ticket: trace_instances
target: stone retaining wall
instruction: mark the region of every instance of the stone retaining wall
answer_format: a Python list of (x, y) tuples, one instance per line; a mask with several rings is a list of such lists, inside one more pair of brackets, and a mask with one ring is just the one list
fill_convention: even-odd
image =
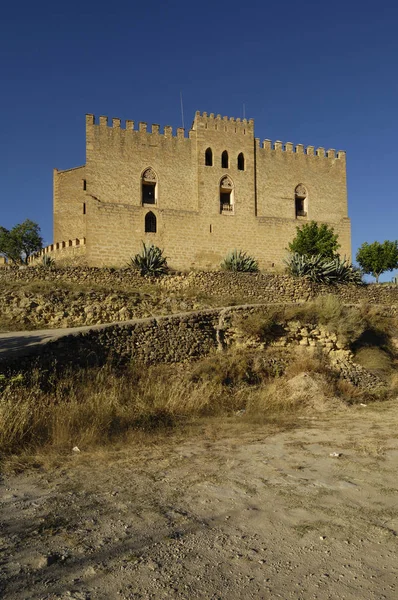
[(0, 358), (0, 373), (28, 371), (34, 367), (52, 370), (56, 363), (63, 368), (70, 366), (87, 366), (102, 365), (111, 358), (120, 363), (132, 360), (146, 364), (182, 362), (205, 355), (217, 347), (217, 328), (220, 310), (181, 314), (171, 317), (149, 318), (136, 321), (103, 326), (96, 326), (85, 331), (64, 336), (44, 344), (30, 347), (15, 358)]
[(193, 290), (213, 296), (245, 297), (256, 302), (295, 302), (306, 301), (320, 294), (334, 293), (348, 303), (367, 302), (381, 304), (398, 305), (398, 286), (369, 284), (361, 286), (346, 285), (328, 286), (314, 284), (304, 279), (293, 278), (287, 275), (260, 273), (256, 274), (220, 272), (194, 272), (168, 275), (159, 279), (142, 277), (132, 269), (116, 269), (81, 267), (75, 267), (48, 269), (37, 267), (31, 267), (22, 269), (8, 268), (0, 270), (0, 284), (14, 282), (29, 283), (35, 281), (45, 281), (57, 283), (88, 284), (107, 287), (111, 290), (121, 287), (138, 288), (153, 283), (170, 292)]
[[(6, 374), (29, 371), (36, 367), (51, 374), (55, 370), (65, 369), (71, 367), (101, 366), (110, 360), (120, 364), (132, 361), (144, 364), (171, 363), (181, 363), (204, 356), (216, 350), (222, 351), (228, 347), (241, 347), (264, 348), (267, 344), (259, 339), (251, 338), (244, 334), (240, 326), (243, 319), (251, 314), (267, 311), (267, 306), (251, 305), (244, 305), (141, 320), (104, 326), (97, 326), (82, 332), (69, 334), (44, 344), (32, 347), (24, 352), (18, 357), (0, 359), (0, 373)], [(371, 388), (378, 385), (380, 381), (361, 367), (352, 363), (352, 354), (339, 341), (334, 333), (330, 333), (323, 327), (310, 326), (296, 322), (291, 322), (283, 325), (284, 330), (274, 344), (278, 346), (295, 346), (317, 347), (329, 355), (331, 367), (355, 384)]]

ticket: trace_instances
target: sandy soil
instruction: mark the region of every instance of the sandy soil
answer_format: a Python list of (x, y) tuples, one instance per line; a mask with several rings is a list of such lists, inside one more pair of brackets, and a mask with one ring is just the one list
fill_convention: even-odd
[(398, 403), (378, 405), (357, 407), (298, 421), (298, 428), (280, 431), (264, 426), (250, 426), (237, 416), (224, 426), (210, 423), (197, 430), (103, 454), (72, 454), (61, 467), (4, 477), (2, 484), (0, 549), (1, 597), (5, 599), (185, 599), (260, 599), (264, 598), (303, 599), (397, 599), (398, 465)]

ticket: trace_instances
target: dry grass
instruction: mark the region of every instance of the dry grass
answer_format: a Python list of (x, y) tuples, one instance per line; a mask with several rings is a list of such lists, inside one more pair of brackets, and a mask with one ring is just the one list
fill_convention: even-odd
[(370, 346), (361, 348), (355, 353), (355, 362), (356, 362), (371, 372), (381, 376), (385, 376), (391, 374), (393, 367), (393, 362), (390, 355), (379, 347)]
[(392, 395), (397, 395), (398, 397), (398, 373), (396, 369), (391, 375), (390, 378), (390, 390)]
[[(48, 453), (52, 455), (71, 451), (74, 446), (81, 448), (102, 447), (121, 442), (135, 433), (140, 436), (194, 425), (199, 419), (220, 418), (244, 414), (244, 420), (254, 423), (286, 424), (287, 418), (292, 425), (298, 424), (297, 415), (301, 412), (324, 410), (333, 406), (332, 397), (337, 394), (341, 397), (344, 391), (337, 386), (324, 359), (308, 356), (304, 351), (293, 354), (281, 349), (263, 351), (243, 350), (220, 353), (188, 365), (161, 365), (144, 368), (138, 364), (121, 369), (110, 365), (94, 369), (82, 369), (49, 379), (46, 374), (37, 372), (31, 381), (3, 379), (0, 383), (0, 451), (3, 455)], [(347, 399), (354, 393), (350, 388)]]
[(318, 355), (311, 354), (305, 349), (297, 348), (287, 366), (285, 374), (288, 379), (290, 379), (302, 373), (317, 373), (322, 375), (326, 378), (332, 378), (332, 373), (328, 361), (325, 355), (322, 353), (316, 354)]
[(285, 310), (282, 306), (269, 306), (265, 311), (255, 312), (246, 316), (237, 317), (237, 325), (240, 331), (246, 336), (257, 339), (262, 342), (269, 342), (283, 335), (284, 331), (283, 325), (286, 321)]
[(392, 354), (391, 338), (397, 326), (396, 320), (381, 313), (379, 308), (366, 304), (358, 306), (345, 306), (338, 297), (330, 295), (318, 296), (314, 301), (296, 305), (277, 305), (268, 307), (265, 311), (261, 311), (238, 319), (237, 324), (242, 333), (251, 337), (267, 342), (283, 335), (284, 328), (289, 321), (298, 321), (303, 324), (322, 325), (331, 333), (336, 333), (341, 343), (350, 347), (355, 351), (365, 346), (377, 346)]
[(343, 398), (348, 404), (354, 404), (362, 402), (365, 400), (365, 395), (362, 389), (355, 386), (350, 382), (344, 379), (337, 379), (336, 382), (336, 392), (338, 396)]
[(90, 282), (71, 282), (60, 280), (55, 281), (38, 279), (31, 281), (2, 281), (2, 292), (23, 292), (33, 294), (49, 295), (54, 293), (54, 291), (68, 292), (73, 296), (83, 293), (90, 293), (94, 292), (111, 294), (117, 292), (140, 294), (157, 293), (161, 292), (160, 286), (154, 283), (143, 281), (142, 285), (138, 287), (134, 281), (132, 286), (122, 282), (118, 283), (112, 283), (112, 290), (109, 285)]
[[(240, 413), (249, 422), (296, 423), (299, 412), (324, 410), (333, 406), (333, 397), (350, 404), (369, 400), (369, 395), (350, 384), (337, 378), (324, 355), (310, 355), (306, 350), (269, 347), (265, 350), (237, 349), (212, 355), (189, 365), (162, 365), (145, 368), (138, 365), (121, 369), (110, 365), (96, 369), (79, 370), (48, 379), (46, 374), (39, 373), (27, 382), (0, 380), (0, 452), (4, 454), (38, 452), (61, 453), (74, 447), (104, 446), (124, 439), (127, 434), (157, 432), (192, 424), (198, 419), (213, 417), (222, 418)], [(290, 319), (323, 324), (331, 330), (347, 336), (356, 352), (356, 360), (366, 368), (384, 377), (392, 393), (398, 393), (398, 377), (395, 372), (388, 323), (375, 309), (345, 307), (333, 297), (325, 296), (305, 305), (271, 308), (264, 314), (256, 313), (240, 321), (246, 335), (268, 339), (279, 335), (278, 328)]]
[(147, 369), (129, 368), (121, 372), (108, 366), (95, 370), (82, 370), (75, 374), (71, 373), (47, 385), (40, 384), (40, 379), (28, 385), (10, 382), (4, 386), (0, 402), (0, 451), (4, 453), (15, 453), (24, 449), (28, 451), (45, 447), (60, 451), (74, 446), (85, 447), (106, 444), (121, 437), (129, 430), (147, 431), (158, 430), (172, 427), (190, 417), (235, 409), (232, 395), (223, 393), (217, 384), (206, 382), (191, 382), (177, 369), (154, 367)]
[(211, 382), (216, 385), (221, 385), (230, 387), (242, 385), (253, 385), (260, 384), (272, 378), (277, 377), (285, 371), (286, 365), (286, 352), (271, 349), (263, 351), (258, 351), (246, 349), (231, 349), (227, 352), (223, 353), (214, 353), (193, 364), (190, 373), (191, 380), (195, 382), (202, 382), (206, 381)]

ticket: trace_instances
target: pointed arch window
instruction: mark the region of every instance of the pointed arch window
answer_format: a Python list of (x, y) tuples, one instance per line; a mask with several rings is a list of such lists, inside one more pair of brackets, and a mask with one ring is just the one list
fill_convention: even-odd
[(157, 220), (155, 214), (151, 211), (145, 215), (145, 232), (148, 233), (156, 233), (157, 231)]
[(295, 214), (296, 218), (299, 217), (307, 217), (308, 209), (308, 195), (306, 187), (302, 184), (299, 184), (295, 189)]
[(228, 152), (225, 150), (224, 150), (221, 157), (221, 164), (222, 168), (229, 168), (229, 161)]
[(205, 166), (213, 166), (213, 154), (211, 149), (210, 147), (206, 149), (205, 154)]
[(157, 204), (157, 178), (155, 173), (153, 169), (149, 167), (143, 172), (141, 180), (142, 196), (142, 204)]
[(245, 169), (245, 163), (244, 154), (240, 152), (237, 158), (237, 166), (238, 170), (244, 171)]
[(220, 184), (219, 190), (220, 202), (220, 214), (234, 214), (234, 184), (229, 176), (226, 176), (221, 179)]

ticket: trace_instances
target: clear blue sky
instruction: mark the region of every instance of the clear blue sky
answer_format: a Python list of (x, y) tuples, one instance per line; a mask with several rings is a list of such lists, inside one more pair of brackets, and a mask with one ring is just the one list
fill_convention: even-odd
[(196, 110), (238, 117), (245, 102), (247, 118), (255, 118), (256, 137), (347, 150), (349, 213), (352, 220), (353, 255), (362, 242), (398, 238), (397, 165), (398, 76), (398, 4), (392, 1), (286, 1), (277, 3), (232, 0), (228, 2), (150, 1), (79, 2), (13, 1), (3, 6), (0, 18), (1, 133), (0, 144), (0, 224), (8, 228), (28, 217), (40, 223), (46, 244), (52, 242), (52, 167), (63, 169), (84, 164), (85, 113), (181, 126), (180, 89), (183, 93), (186, 127), (190, 125)]

